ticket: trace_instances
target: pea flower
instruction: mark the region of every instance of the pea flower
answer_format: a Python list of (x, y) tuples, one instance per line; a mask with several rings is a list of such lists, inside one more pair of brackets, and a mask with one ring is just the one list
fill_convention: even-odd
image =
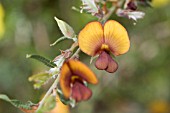
[(129, 50), (130, 44), (130, 43), (126, 29), (119, 23), (118, 22), (113, 20), (109, 20), (103, 25), (99, 22), (96, 21), (88, 23), (80, 32), (78, 36), (78, 41), (80, 49), (85, 53), (93, 57), (94, 56), (99, 55), (95, 63), (96, 68), (100, 69), (101, 70), (105, 70), (108, 72), (112, 73), (116, 71), (118, 67), (118, 65), (116, 61), (110, 56), (112, 52), (113, 56), (117, 56), (125, 53)]
[(76, 102), (78, 102), (82, 100), (87, 100), (91, 97), (92, 93), (92, 91), (85, 85), (85, 81), (86, 82), (93, 84), (97, 84), (98, 81), (94, 73), (84, 64), (77, 60), (69, 60), (65, 62), (62, 67), (61, 70), (60, 85), (63, 93), (66, 98), (71, 98), (75, 99)]

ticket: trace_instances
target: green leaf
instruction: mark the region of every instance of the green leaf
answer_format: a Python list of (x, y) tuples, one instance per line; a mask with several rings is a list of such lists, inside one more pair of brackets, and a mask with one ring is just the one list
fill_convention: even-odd
[(35, 82), (34, 87), (36, 89), (38, 89), (47, 82), (48, 82), (48, 80), (53, 76), (46, 72), (43, 73), (41, 73), (33, 75), (30, 77), (29, 76), (29, 81), (31, 81)]
[(60, 20), (56, 17), (53, 18), (56, 20), (59, 27), (62, 33), (65, 37), (71, 38), (75, 37), (75, 33), (72, 27), (65, 22), (61, 20)]
[(40, 109), (35, 113), (44, 113), (48, 112), (53, 109), (56, 105), (56, 96), (50, 95), (50, 96), (46, 98), (48, 99), (46, 99), (44, 104), (41, 109)]
[(3, 100), (11, 103), (11, 101), (8, 96), (4, 95), (5, 94), (0, 94), (0, 99), (2, 99)]
[(35, 104), (29, 101), (26, 103), (24, 103), (20, 101), (15, 99), (11, 99), (7, 96), (3, 94), (0, 94), (0, 99), (4, 100), (5, 101), (10, 103), (15, 107), (25, 111), (30, 110), (28, 111), (33, 110), (33, 107), (37, 107), (38, 105), (39, 104)]
[(28, 54), (27, 53), (26, 58), (32, 58), (37, 60), (43, 63), (47, 66), (53, 68), (56, 66), (55, 63), (48, 59), (46, 59), (46, 58), (39, 55), (32, 55)]
[(61, 90), (59, 89), (57, 89), (57, 93), (59, 97), (61, 102), (66, 105), (70, 105), (71, 107), (75, 107), (76, 103), (75, 99), (72, 98), (68, 99), (65, 98)]

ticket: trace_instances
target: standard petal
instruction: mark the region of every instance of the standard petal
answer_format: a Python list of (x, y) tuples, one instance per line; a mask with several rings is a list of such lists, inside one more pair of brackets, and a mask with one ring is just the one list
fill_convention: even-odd
[(110, 20), (106, 22), (104, 26), (104, 34), (105, 42), (109, 47), (110, 51), (116, 56), (126, 53), (129, 50), (130, 44), (129, 38), (126, 30), (121, 24), (113, 20)]
[(87, 24), (80, 32), (78, 36), (78, 41), (80, 49), (85, 53), (91, 56), (95, 56), (100, 49), (103, 42), (104, 42), (103, 33), (103, 29), (101, 23), (97, 22), (91, 22)]
[(97, 84), (98, 80), (96, 77), (96, 75), (84, 64), (79, 61), (75, 60), (69, 60), (68, 63), (68, 65), (73, 75), (75, 75), (79, 76), (86, 81), (93, 84)]
[(69, 98), (71, 94), (71, 85), (70, 87), (71, 81), (71, 76), (72, 74), (67, 64), (68, 63), (64, 63), (61, 69), (60, 81), (60, 85), (64, 95), (66, 98)]

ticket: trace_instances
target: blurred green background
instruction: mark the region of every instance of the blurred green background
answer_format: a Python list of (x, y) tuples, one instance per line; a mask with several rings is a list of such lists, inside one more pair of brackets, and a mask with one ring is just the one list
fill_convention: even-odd
[[(114, 19), (122, 23), (128, 30), (131, 42), (131, 46), (130, 50), (127, 54), (117, 57), (117, 60), (119, 64), (119, 68), (117, 72), (113, 74), (109, 74), (105, 72), (95, 69), (94, 65), (89, 65), (89, 61), (90, 57), (82, 53), (80, 59), (92, 68), (91, 69), (98, 75), (100, 82), (96, 87), (92, 86), (93, 94), (92, 98), (88, 101), (79, 103), (75, 108), (70, 110), (73, 113), (170, 113), (170, 37), (170, 4), (166, 3), (165, 4), (159, 3), (153, 8), (141, 8), (146, 14), (145, 18), (138, 21), (136, 25), (133, 25), (133, 21), (123, 18), (118, 17), (113, 15), (110, 19)], [(4, 7), (0, 9), (0, 93), (7, 94), (9, 97), (18, 99), (24, 102), (30, 100), (36, 103), (47, 89), (48, 85), (39, 90), (34, 90), (32, 85), (34, 84), (28, 81), (28, 76), (50, 69), (37, 61), (31, 60), (25, 58), (26, 54), (30, 53), (39, 54), (51, 59), (52, 59), (59, 54), (59, 49), (64, 50), (71, 46), (72, 41), (66, 41), (62, 42), (56, 46), (50, 47), (49, 45), (62, 35), (53, 17), (56, 16), (70, 24), (77, 33), (90, 21), (97, 19), (87, 14), (81, 14), (71, 9), (72, 6), (79, 7), (81, 3), (80, 0), (2, 0), (0, 4)], [(21, 113), (20, 111), (8, 103), (0, 100), (0, 113)], [(159, 2), (164, 0), (155, 0)], [(4, 12), (4, 18), (2, 17)]]

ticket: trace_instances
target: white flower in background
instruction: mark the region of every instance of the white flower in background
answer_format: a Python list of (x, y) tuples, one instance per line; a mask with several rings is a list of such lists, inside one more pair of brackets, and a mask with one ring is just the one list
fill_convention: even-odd
[(61, 67), (63, 64), (65, 60), (64, 56), (62, 56), (60, 57), (54, 61), (54, 62), (58, 68), (62, 68)]
[(59, 73), (60, 69), (57, 67), (53, 67), (55, 68), (49, 68), (51, 69), (47, 72), (51, 75), (52, 75), (53, 78), (57, 78), (56, 77)]
[(128, 15), (129, 19), (133, 19), (133, 20), (137, 21), (137, 19), (140, 19), (144, 17), (145, 15), (145, 13), (140, 11), (134, 11), (132, 12), (128, 12)]
[(61, 55), (57, 56), (53, 61), (56, 65), (56, 67), (52, 68), (47, 72), (52, 75), (53, 75), (53, 79), (54, 78), (58, 75), (63, 64), (66, 58), (68, 58), (70, 55), (71, 54), (69, 50), (63, 51), (61, 49)]
[(143, 18), (145, 15), (145, 13), (140, 11), (136, 11), (126, 10), (118, 9), (116, 13), (118, 16), (122, 17), (126, 17), (130, 19), (132, 19), (136, 21), (139, 19)]
[(51, 69), (47, 72), (53, 76), (53, 78), (57, 78), (56, 77), (59, 73), (60, 72), (60, 68), (61, 68), (65, 60), (64, 56), (63, 55), (59, 55), (56, 59), (55, 57), (54, 63), (56, 64), (56, 67), (52, 68), (49, 68)]
[(83, 4), (82, 10), (86, 10), (88, 12), (93, 14), (93, 15), (98, 13), (99, 10), (98, 9), (96, 5), (95, 0), (81, 0)]

